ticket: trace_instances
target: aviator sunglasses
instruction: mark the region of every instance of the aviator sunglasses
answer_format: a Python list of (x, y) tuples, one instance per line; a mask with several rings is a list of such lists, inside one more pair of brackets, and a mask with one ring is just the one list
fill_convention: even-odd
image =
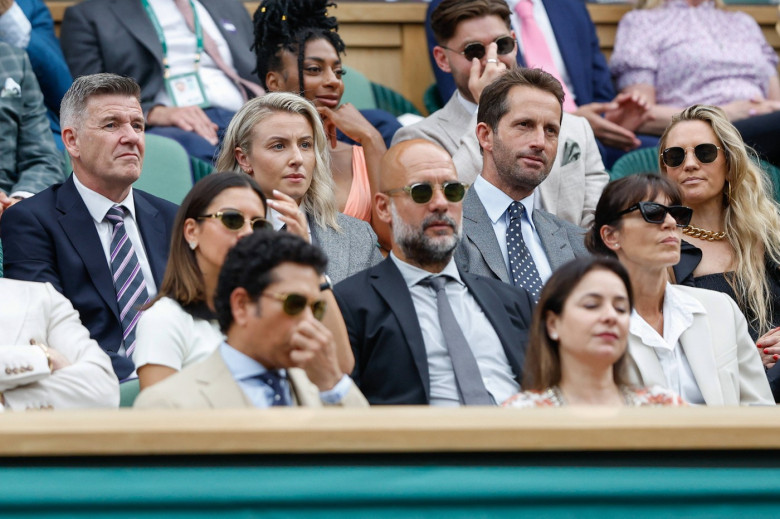
[(620, 216), (634, 211), (638, 209), (646, 222), (654, 224), (660, 224), (664, 223), (667, 213), (675, 220), (678, 227), (685, 227), (690, 223), (693, 212), (691, 208), (679, 205), (665, 206), (655, 202), (640, 202), (617, 214)]
[(304, 295), (293, 293), (281, 294), (265, 292), (260, 295), (272, 298), (278, 301), (282, 302), (282, 308), (285, 313), (290, 316), (294, 316), (303, 312), (307, 305), (311, 308), (314, 318), (321, 322), (327, 307), (326, 301), (322, 300), (317, 300), (309, 304), (307, 299)]
[(700, 163), (705, 164), (711, 163), (717, 159), (718, 151), (723, 148), (711, 143), (702, 143), (692, 148), (672, 147), (665, 149), (661, 154), (663, 162), (667, 167), (678, 167), (683, 163), (686, 157), (688, 149), (693, 149), (695, 156)]
[(271, 222), (261, 217), (251, 219), (247, 219), (241, 211), (235, 210), (227, 210), (209, 214), (201, 215), (197, 219), (218, 218), (226, 228), (233, 231), (237, 231), (244, 227), (246, 221), (249, 221), (252, 230), (255, 231), (264, 229), (269, 230), (273, 229)]
[[(434, 185), (428, 182), (422, 182), (399, 188), (392, 189), (384, 192), (389, 196), (402, 192), (408, 193), (414, 202), (420, 204), (428, 203), (432, 199), (434, 190)], [(460, 202), (464, 197), (469, 185), (456, 181), (449, 181), (439, 185), (447, 201), (452, 202)]]
[[(442, 45), (443, 48), (462, 55), (470, 61), (476, 58), (481, 60), (486, 55), (486, 48), (484, 44), (480, 42), (473, 42), (466, 45), (463, 51), (460, 52)], [(494, 40), (497, 46), (497, 55), (505, 55), (511, 52), (515, 47), (516, 40), (511, 36), (506, 35), (498, 38)]]

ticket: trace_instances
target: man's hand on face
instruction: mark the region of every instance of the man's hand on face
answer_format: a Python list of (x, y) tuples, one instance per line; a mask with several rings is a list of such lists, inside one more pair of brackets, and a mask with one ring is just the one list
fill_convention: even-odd
[(480, 59), (473, 58), (469, 76), (468, 87), (476, 104), (479, 104), (479, 100), (482, 92), (488, 85), (507, 71), (507, 66), (497, 58), (497, 44), (491, 41), (486, 50), (486, 63), (483, 71)]
[(334, 340), (330, 331), (319, 321), (311, 316), (301, 321), (293, 331), (290, 342), (293, 348), (289, 355), (293, 367), (297, 367), (303, 369), (312, 383), (316, 385), (320, 391), (326, 391), (332, 389), (342, 378), (343, 374), (338, 364)]

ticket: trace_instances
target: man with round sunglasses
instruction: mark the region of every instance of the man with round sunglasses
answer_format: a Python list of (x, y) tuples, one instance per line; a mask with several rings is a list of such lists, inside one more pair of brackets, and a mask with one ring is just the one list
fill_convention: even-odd
[(346, 279), (334, 287), (334, 292), (346, 324), (355, 358), (354, 380), (372, 405), (494, 405), (503, 401), (520, 384), (527, 334), (533, 303), (528, 293), (487, 278), (467, 273), (457, 267), (453, 255), (461, 236), (462, 203), (469, 186), (459, 181), (450, 156), (439, 145), (419, 139), (400, 143), (390, 148), (382, 161), (381, 191), (375, 198), (377, 213), (393, 230), (393, 250), (382, 263)]
[[(510, 10), (503, 0), (445, 0), (437, 8), (433, 17), (433, 28), (440, 43), (433, 50), (439, 68), (453, 74), (457, 89), (445, 106), (419, 123), (403, 128), (396, 133), (393, 143), (414, 138), (424, 138), (440, 144), (453, 156), (460, 180), (471, 184), (481, 169), (481, 157), (475, 133), (477, 111), (484, 88), (507, 71), (517, 68), (516, 56), (518, 51), (515, 33), (510, 29)], [(587, 121), (583, 118), (565, 114), (561, 123), (557, 157), (549, 180), (539, 191), (540, 205), (549, 211), (574, 224), (585, 226), (589, 223), (600, 193), (608, 181), (596, 141)]]
[(331, 289), (321, 283), (327, 260), (321, 250), (292, 234), (261, 230), (242, 239), (228, 254), (221, 271), (215, 301), (216, 312), (225, 340), (209, 357), (142, 391), (133, 405), (138, 408), (266, 408), (280, 406), (320, 407), (324, 405), (365, 407), (367, 402), (350, 378), (339, 367), (332, 333), (320, 322), (328, 309), (320, 291)]

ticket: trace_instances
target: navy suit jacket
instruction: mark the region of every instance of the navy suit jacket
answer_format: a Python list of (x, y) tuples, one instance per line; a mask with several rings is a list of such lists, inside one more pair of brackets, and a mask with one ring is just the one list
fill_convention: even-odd
[[(422, 334), (410, 293), (400, 272), (391, 259), (387, 258), (382, 263), (346, 279), (334, 287), (334, 293), (346, 324), (355, 358), (355, 366), (352, 377), (371, 405), (427, 405), (430, 401), (430, 385), (427, 356)], [(531, 320), (533, 303), (528, 293), (495, 280), (459, 271), (462, 279), (496, 331), (518, 383), (521, 383), (522, 368)]]
[[(111, 271), (104, 254), (93, 220), (76, 188), (71, 175), (64, 183), (55, 185), (30, 198), (17, 203), (4, 213), (0, 230), (3, 246), (4, 275), (9, 278), (50, 283), (71, 301), (91, 335), (111, 358), (114, 370), (120, 380), (130, 375), (134, 368), (132, 360), (117, 353), (122, 343), (122, 329)], [(135, 189), (136, 220), (155, 282), (159, 287), (167, 263), (171, 230), (177, 206), (167, 201)]]
[[(606, 60), (600, 48), (594, 25), (583, 0), (542, 0), (544, 5), (571, 82), (578, 106), (594, 102), (609, 102), (615, 97), (615, 92)], [(437, 43), (430, 27), (430, 15), (442, 0), (433, 0), (429, 6), (426, 17), (426, 30), (432, 65), (442, 99), (448, 99), (456, 89), (451, 74), (441, 71), (433, 60), (432, 49)], [(526, 63), (519, 51), (517, 55), (518, 64), (525, 67)]]

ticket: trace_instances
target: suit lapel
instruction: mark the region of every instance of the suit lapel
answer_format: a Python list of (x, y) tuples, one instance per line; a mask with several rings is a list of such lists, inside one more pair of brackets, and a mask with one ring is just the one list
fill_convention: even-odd
[(479, 251), (483, 259), (495, 276), (504, 282), (509, 283), (509, 279), (506, 266), (493, 229), (492, 224), (479, 197), (474, 189), (469, 189), (463, 204), (463, 231)]
[(58, 191), (56, 195), (56, 207), (63, 214), (59, 218), (60, 225), (82, 261), (97, 291), (115, 317), (120, 322), (115, 289), (113, 283), (112, 275), (107, 261), (93, 220), (76, 188), (71, 175)]
[(222, 358), (219, 347), (203, 362), (196, 379), (202, 395), (209, 403), (210, 407), (216, 408), (254, 407), (233, 378)]
[(639, 385), (647, 386), (658, 385), (665, 387), (667, 385), (666, 378), (659, 360), (653, 348), (643, 343), (639, 337), (633, 334), (629, 334), (628, 351), (631, 361), (633, 361), (636, 372), (640, 375), (640, 380), (637, 381)]
[(379, 296), (387, 305), (396, 318), (410, 350), (420, 378), (423, 384), (427, 400), (430, 400), (430, 384), (427, 355), (421, 330), (412, 299), (405, 281), (400, 272), (394, 264), (392, 259), (387, 258), (370, 272), (370, 283)]
[(680, 343), (686, 356), (695, 380), (707, 405), (724, 405), (723, 393), (718, 374), (718, 368), (715, 361), (712, 345), (712, 332), (707, 321), (706, 314), (696, 313), (692, 325), (680, 336)]
[(539, 210), (534, 210), (533, 215), (533, 221), (551, 267), (553, 271), (568, 261), (575, 257), (568, 241), (565, 230), (559, 223), (549, 217), (547, 213)]
[(456, 92), (439, 112), (439, 130), (447, 135), (454, 148), (458, 148), (463, 133), (463, 129), (468, 127), (471, 119), (471, 116), (459, 100)]
[(166, 226), (164, 220), (157, 209), (146, 200), (141, 192), (134, 190), (134, 200), (136, 212), (136, 219), (139, 231), (144, 244), (145, 251), (154, 277), (155, 285), (160, 286), (166, 266), (169, 246), (166, 234)]
[(113, 0), (111, 8), (120, 23), (124, 25), (132, 36), (154, 56), (160, 66), (162, 66), (162, 49), (156, 32), (140, 0)]
[(524, 361), (525, 348), (528, 341), (527, 331), (523, 330), (522, 332), (512, 325), (503, 304), (494, 291), (479, 280), (481, 279), (461, 272), (461, 277), (474, 298), (483, 310), (485, 315), (492, 325), (500, 340), (508, 360), (518, 382), (522, 385), (522, 368)]

